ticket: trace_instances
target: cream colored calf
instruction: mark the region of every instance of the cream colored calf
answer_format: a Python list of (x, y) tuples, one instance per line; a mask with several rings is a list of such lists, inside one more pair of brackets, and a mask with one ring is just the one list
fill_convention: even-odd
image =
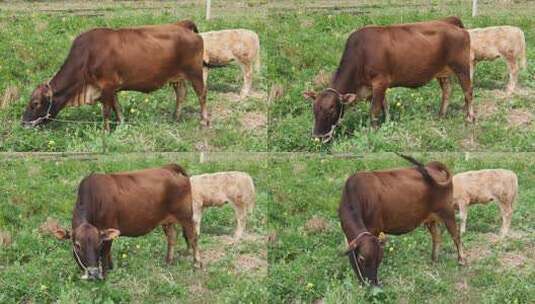
[(465, 232), (468, 208), (469, 205), (478, 204), (484, 204), (495, 201), (499, 203), (502, 219), (501, 236), (504, 237), (508, 233), (511, 222), (514, 201), (516, 200), (518, 189), (518, 183), (516, 174), (510, 170), (498, 169), (486, 169), (488, 170), (470, 171), (454, 175), (453, 180), (453, 204), (459, 207), (461, 222), (460, 228), (461, 234)]
[(255, 32), (243, 29), (230, 29), (228, 30), (214, 31), (201, 33), (204, 43), (204, 61), (208, 66), (204, 66), (203, 73), (205, 87), (208, 76), (208, 67), (213, 67), (224, 66), (235, 60), (240, 65), (243, 75), (244, 82), (240, 94), (240, 98), (247, 97), (251, 91), (254, 69), (260, 70), (260, 44), (258, 36)]
[(235, 213), (237, 224), (234, 234), (234, 239), (239, 241), (245, 229), (247, 213), (252, 211), (255, 205), (255, 189), (252, 177), (243, 172), (238, 172), (222, 172), (210, 174), (195, 175), (190, 178), (192, 190), (193, 210), (193, 219), (198, 234), (200, 234), (200, 226), (203, 209), (214, 206), (221, 206), (231, 201)]
[(519, 67), (526, 68), (526, 48), (524, 35), (523, 31), (519, 28), (511, 26), (495, 26), (493, 27), (469, 29), (471, 44), (471, 77), (473, 77), (475, 66), (478, 61), (486, 60), (490, 61), (500, 57), (506, 61), (509, 73), (509, 82), (506, 89), (507, 93), (512, 93), (515, 89), (517, 82)]

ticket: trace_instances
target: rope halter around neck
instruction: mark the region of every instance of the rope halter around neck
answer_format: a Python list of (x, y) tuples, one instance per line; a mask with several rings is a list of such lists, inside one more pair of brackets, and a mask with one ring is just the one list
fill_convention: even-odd
[[(365, 283), (368, 281), (366, 280), (365, 280), (362, 274), (360, 267), (358, 263), (356, 252), (356, 248), (351, 250), (351, 256), (354, 263), (357, 269), (357, 273), (361, 281)], [(356, 242), (362, 237), (366, 235), (370, 235), (370, 236), (374, 237), (374, 235), (367, 231), (365, 231), (360, 233), (359, 233), (356, 238), (351, 241), (350, 244)]]

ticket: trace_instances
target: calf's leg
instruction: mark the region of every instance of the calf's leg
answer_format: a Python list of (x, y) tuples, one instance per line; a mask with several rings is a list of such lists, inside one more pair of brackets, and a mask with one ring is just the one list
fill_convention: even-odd
[(451, 92), (451, 85), (449, 77), (439, 77), (437, 79), (439, 83), (442, 90), (442, 100), (441, 107), (439, 113), (439, 117), (444, 117), (446, 114), (449, 103), (449, 99)]
[(455, 212), (453, 208), (447, 203), (444, 204), (449, 206), (441, 209), (437, 213), (442, 220), (445, 224), (447, 229), (453, 240), (457, 249), (458, 255), (458, 262), (461, 266), (465, 264), (464, 254), (463, 251), (460, 237), (455, 220)]
[(234, 234), (234, 241), (238, 241), (242, 236), (246, 226), (247, 216), (247, 206), (242, 202), (239, 201), (233, 204), (233, 205), (235, 213), (237, 225)]
[(250, 93), (252, 85), (253, 71), (252, 61), (248, 63), (244, 63), (240, 64), (243, 75), (243, 86), (240, 93), (240, 98), (242, 99), (247, 97)]
[(507, 56), (505, 59), (506, 61), (509, 73), (509, 80), (508, 84), (506, 88), (506, 93), (509, 94), (513, 93), (516, 87), (516, 85), (519, 69), (516, 58), (513, 56)]
[(510, 227), (512, 214), (513, 210), (512, 209), (512, 202), (506, 201), (499, 201), (501, 214), (502, 218), (502, 226), (500, 231), (500, 235), (503, 239), (507, 235)]
[(162, 227), (167, 238), (167, 242), (168, 244), (167, 248), (166, 263), (169, 264), (173, 261), (174, 255), (174, 246), (176, 242), (176, 230), (174, 225), (172, 224), (163, 224)]
[(458, 202), (459, 210), (459, 214), (461, 223), (460, 224), (460, 233), (461, 235), (465, 233), (466, 229), (467, 216), (469, 201), (465, 200)]

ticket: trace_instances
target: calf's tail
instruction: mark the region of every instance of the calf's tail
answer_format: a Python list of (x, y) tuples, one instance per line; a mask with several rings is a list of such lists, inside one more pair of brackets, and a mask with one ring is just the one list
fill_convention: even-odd
[(451, 173), (447, 167), (443, 164), (435, 161), (430, 163), (429, 165), (434, 167), (437, 169), (446, 173), (447, 177), (446, 181), (439, 181), (432, 177), (428, 171), (425, 165), (420, 162), (412, 157), (407, 155), (399, 154), (401, 153), (395, 153), (399, 156), (403, 158), (413, 164), (416, 165), (416, 169), (420, 172), (426, 181), (431, 184), (442, 187), (447, 187), (451, 185), (452, 181), (452, 177)]

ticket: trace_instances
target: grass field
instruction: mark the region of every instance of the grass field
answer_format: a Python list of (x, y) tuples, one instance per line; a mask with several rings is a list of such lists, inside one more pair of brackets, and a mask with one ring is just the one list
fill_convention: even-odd
[[(198, 155), (188, 154), (147, 155), (139, 154), (75, 158), (38, 158), (24, 157), (11, 159), (5, 158), (0, 161), (0, 203), (0, 239), (4, 239), (7, 230), (11, 240), (7, 246), (0, 240), (0, 303), (220, 303), (261, 303), (267, 296), (267, 288), (264, 282), (267, 272), (267, 250), (265, 240), (265, 230), (268, 195), (266, 168), (266, 161), (260, 158), (241, 157), (240, 161), (234, 159), (209, 160), (202, 164), (197, 163)], [(179, 252), (174, 263), (168, 267), (164, 261), (167, 243), (160, 227), (146, 236), (135, 238), (120, 238), (113, 243), (112, 255), (116, 266), (104, 282), (91, 282), (80, 280), (81, 273), (72, 256), (69, 242), (60, 242), (50, 235), (41, 233), (39, 227), (49, 217), (58, 219), (63, 226), (69, 227), (78, 184), (82, 178), (92, 172), (113, 172), (159, 166), (173, 161), (185, 166), (189, 174), (195, 174), (229, 170), (241, 170), (249, 173), (254, 178), (257, 194), (256, 208), (249, 217), (247, 230), (243, 240), (235, 246), (230, 243), (235, 226), (233, 209), (229, 206), (207, 209), (203, 216), (200, 240), (201, 258), (206, 267), (201, 270), (194, 270), (190, 256), (184, 257), (185, 244), (180, 234), (175, 251)]]
[(501, 242), (497, 236), (502, 222), (497, 204), (479, 205), (470, 208), (467, 223), (467, 231), (462, 237), (468, 264), (464, 267), (457, 266), (456, 251), (448, 233), (443, 231), (443, 242), (437, 264), (431, 263), (431, 237), (423, 226), (408, 234), (400, 236), (388, 236), (383, 262), (379, 269), (379, 276), (384, 289), (368, 289), (360, 287), (347, 258), (343, 255), (346, 245), (337, 215), (337, 210), (345, 180), (357, 171), (404, 167), (408, 166), (406, 162), (392, 153), (375, 153), (357, 157), (339, 158), (331, 156), (295, 155), (289, 158), (274, 157), (271, 166), (271, 187), (273, 203), (268, 207), (269, 231), (278, 231), (269, 245), (269, 289), (272, 303), (528, 303), (535, 298), (535, 232), (533, 228), (535, 204), (535, 175), (532, 169), (535, 165), (534, 154), (505, 154), (475, 153), (468, 156), (458, 153), (414, 154), (422, 161), (439, 160), (447, 164), (454, 173), (470, 170), (488, 168), (507, 168), (516, 172), (519, 179), (519, 197), (515, 205), (510, 236)]
[(266, 85), (262, 70), (255, 75), (252, 97), (239, 101), (238, 97), (242, 82), (242, 73), (237, 65), (210, 71), (207, 102), (212, 121), (211, 129), (200, 128), (199, 104), (192, 88), (188, 84), (188, 95), (178, 122), (172, 117), (175, 105), (174, 91), (168, 86), (150, 94), (123, 92), (118, 95), (126, 123), (118, 127), (103, 138), (101, 104), (65, 109), (59, 113), (58, 119), (95, 122), (90, 124), (77, 123), (53, 122), (39, 129), (24, 129), (21, 125), (21, 116), (31, 93), (37, 85), (46, 81), (56, 73), (66, 57), (73, 39), (81, 33), (95, 27), (124, 27), (175, 22), (181, 19), (193, 19), (201, 31), (234, 28), (247, 28), (259, 33), (261, 44), (267, 34), (263, 12), (253, 6), (247, 10), (226, 11), (225, 15), (208, 21), (204, 20), (201, 7), (194, 4), (181, 6), (169, 2), (152, 4), (154, 9), (131, 9), (132, 3), (112, 3), (85, 2), (77, 6), (39, 3), (36, 10), (27, 11), (28, 7), (19, 3), (3, 4), (0, 13), (0, 118), (0, 151), (106, 151), (117, 152), (140, 151), (267, 151), (267, 118)]
[[(274, 100), (270, 108), (269, 143), (270, 151), (349, 152), (402, 151), (535, 151), (535, 127), (533, 120), (535, 113), (534, 91), (535, 87), (535, 26), (535, 6), (529, 5), (529, 1), (514, 1), (505, 6), (504, 1), (485, 1), (482, 5), (479, 16), (472, 18), (468, 1), (394, 1), (359, 2), (343, 1), (336, 5), (328, 1), (301, 2), (300, 9), (274, 9), (270, 15), (271, 32), (267, 39), (274, 39), (267, 47), (268, 54), (277, 54), (269, 57), (268, 78), (279, 97)], [(436, 80), (418, 89), (395, 88), (387, 90), (387, 99), (390, 104), (391, 123), (383, 124), (378, 131), (371, 130), (369, 122), (369, 103), (363, 102), (349, 109), (331, 144), (322, 145), (311, 140), (313, 120), (311, 104), (302, 97), (302, 93), (312, 89), (319, 91), (328, 86), (329, 77), (337, 68), (348, 36), (354, 30), (369, 24), (381, 25), (437, 19), (449, 15), (459, 15), (467, 28), (500, 25), (512, 25), (520, 27), (525, 33), (527, 45), (528, 68), (520, 73), (519, 81), (520, 87), (514, 95), (508, 97), (503, 93), (508, 77), (504, 61), (483, 62), (477, 65), (474, 84), (474, 104), (478, 120), (475, 126), (465, 125), (462, 92), (456, 80), (453, 85), (453, 94), (446, 119), (438, 119), (441, 92)]]

